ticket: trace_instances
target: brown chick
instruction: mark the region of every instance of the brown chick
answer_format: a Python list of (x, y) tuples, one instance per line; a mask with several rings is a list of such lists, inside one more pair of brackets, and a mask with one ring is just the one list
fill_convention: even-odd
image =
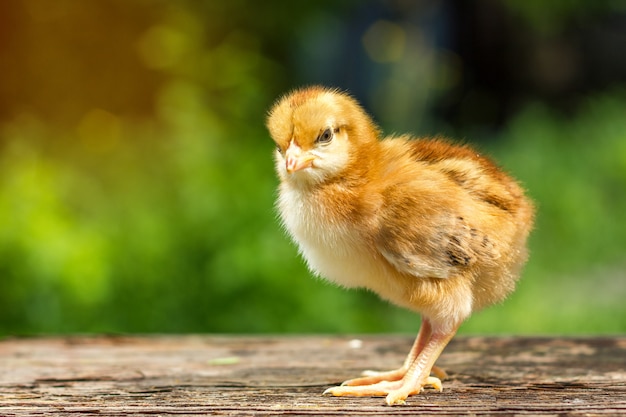
[(402, 404), (408, 396), (418, 393), (428, 384), (439, 391), (445, 372), (433, 365), (460, 325), (472, 312), (501, 301), (512, 291), (527, 256), (526, 241), (533, 222), (533, 206), (518, 184), (489, 160), (467, 146), (455, 146), (441, 139), (417, 139), (407, 136), (381, 138), (379, 129), (355, 100), (339, 91), (317, 86), (294, 91), (278, 100), (269, 112), (267, 127), (277, 146), (275, 161), (280, 183), (277, 205), (283, 225), (298, 246), (309, 267), (314, 273), (342, 286), (367, 288), (387, 300), (421, 314), (422, 326), (403, 367), (389, 372), (365, 372), (365, 377), (346, 381), (342, 386), (330, 388), (325, 393), (337, 396), (386, 396), (387, 405)]

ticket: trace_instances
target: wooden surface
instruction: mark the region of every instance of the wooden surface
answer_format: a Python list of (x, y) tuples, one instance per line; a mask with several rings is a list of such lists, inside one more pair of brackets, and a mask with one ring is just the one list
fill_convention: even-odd
[(365, 368), (386, 369), (399, 366), (410, 347), (413, 338), (394, 336), (335, 337), (216, 337), (212, 336), (112, 337), (90, 337), (6, 339), (0, 342), (0, 416), (65, 415), (313, 415), (487, 415), (491, 414), (606, 415), (626, 414), (626, 337), (594, 338), (500, 338), (458, 337), (453, 340), (437, 363), (450, 373), (442, 393), (429, 390), (410, 398), (406, 406), (386, 407), (382, 398), (340, 398), (320, 396), (325, 388), (357, 375)]

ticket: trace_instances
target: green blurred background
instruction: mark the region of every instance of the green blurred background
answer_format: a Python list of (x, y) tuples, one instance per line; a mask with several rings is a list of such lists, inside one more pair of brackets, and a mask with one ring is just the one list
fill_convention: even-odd
[(475, 144), (523, 182), (540, 209), (531, 242), (532, 256), (516, 292), (505, 303), (474, 315), (460, 330), (467, 333), (624, 333), (626, 329), (626, 5), (623, 1), (520, 0), (318, 1), (10, 0), (0, 2), (0, 335), (82, 332), (416, 332), (420, 318), (361, 291), (345, 291), (310, 276), (276, 220), (272, 143), (264, 127), (265, 112), (278, 95), (300, 85), (320, 83), (350, 90), (387, 132), (439, 133)]

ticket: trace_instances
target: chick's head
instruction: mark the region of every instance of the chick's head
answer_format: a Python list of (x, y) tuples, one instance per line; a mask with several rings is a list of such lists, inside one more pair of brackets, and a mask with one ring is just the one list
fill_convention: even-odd
[(354, 151), (361, 143), (376, 140), (377, 131), (370, 119), (356, 102), (349, 96), (336, 90), (332, 90), (321, 87), (309, 87), (291, 93), (278, 100), (269, 112), (267, 126), (271, 136), (277, 146), (275, 157), (277, 171), (282, 180), (310, 183), (319, 183), (339, 175), (353, 162), (356, 155)]

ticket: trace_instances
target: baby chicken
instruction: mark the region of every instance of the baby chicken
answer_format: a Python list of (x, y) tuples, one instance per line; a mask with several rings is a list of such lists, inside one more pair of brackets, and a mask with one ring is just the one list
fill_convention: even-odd
[(380, 130), (356, 101), (343, 92), (318, 86), (294, 91), (278, 100), (268, 113), (267, 128), (276, 145), (275, 162), (280, 182), (277, 205), (283, 225), (297, 244), (311, 271), (341, 286), (367, 288), (391, 302), (421, 314), (422, 325), (408, 357), (399, 369), (386, 372), (365, 371), (365, 377), (349, 380), (324, 392), (337, 396), (386, 396), (387, 405), (403, 404), (408, 396), (418, 393), (427, 385), (441, 391), (445, 372), (433, 365), (460, 325), (472, 312), (501, 301), (513, 290), (521, 268), (527, 258), (526, 241), (533, 222), (533, 206), (518, 184), (489, 160), (467, 146), (455, 146), (440, 138), (428, 140), (402, 136), (381, 138)]

